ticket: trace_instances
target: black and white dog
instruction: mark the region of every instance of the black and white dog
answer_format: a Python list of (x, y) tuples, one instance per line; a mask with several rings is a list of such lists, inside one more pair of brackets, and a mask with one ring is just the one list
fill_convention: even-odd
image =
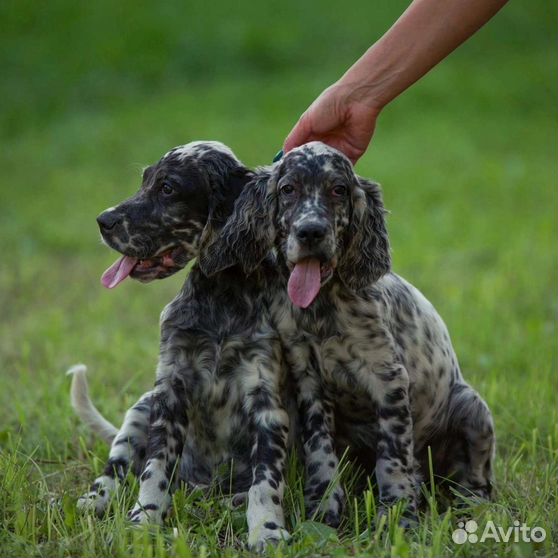
[(162, 521), (169, 508), (173, 487), (179, 477), (191, 484), (210, 484), (222, 464), (234, 463), (234, 470), (225, 477), (233, 479), (235, 493), (248, 490), (249, 545), (258, 548), (287, 536), (282, 508), (285, 460), (291, 421), (287, 408), (288, 393), (279, 339), (270, 319), (269, 290), (276, 280), (275, 261), (266, 258), (256, 272), (247, 276), (239, 267), (231, 267), (208, 278), (203, 272), (205, 246), (210, 245), (232, 211), (234, 201), (253, 176), (225, 145), (214, 142), (194, 142), (169, 151), (158, 163), (144, 170), (142, 187), (133, 197), (99, 215), (98, 221), (104, 241), (123, 256), (103, 274), (102, 283), (111, 289), (130, 276), (143, 282), (167, 276), (184, 267), (195, 256), (201, 262), (193, 267), (181, 291), (162, 313), (160, 350), (155, 387), (144, 395), (128, 413), (119, 432), (99, 415), (88, 398), (83, 367), (75, 369), (71, 398), (79, 415), (106, 439), (113, 440), (109, 459), (102, 476), (96, 479), (90, 492), (78, 500), (80, 507), (104, 513), (112, 491), (130, 468), (140, 476), (139, 498), (129, 517), (137, 523)]
[[(408, 517), (415, 516), (419, 471), (427, 472), (427, 448), (431, 446), (435, 474), (450, 478), (463, 494), (486, 498), (490, 497), (495, 443), (492, 415), (484, 401), (464, 380), (445, 325), (433, 307), (417, 289), (390, 271), (391, 262), (381, 194), (378, 185), (355, 175), (349, 160), (337, 151), (316, 141), (289, 152), (270, 172), (262, 173), (255, 186), (244, 189), (227, 224), (206, 249), (206, 269), (212, 273), (239, 261), (247, 274), (257, 269), (269, 249), (276, 247), (283, 284), (283, 297), (275, 295), (272, 307), (273, 319), (287, 349), (287, 358), (295, 378), (309, 471), (314, 478), (307, 479), (309, 494), (318, 499), (333, 476), (337, 462), (334, 449), (350, 448), (366, 457), (374, 469), (383, 506), (404, 500)], [(335, 516), (342, 491), (338, 486), (329, 512)]]

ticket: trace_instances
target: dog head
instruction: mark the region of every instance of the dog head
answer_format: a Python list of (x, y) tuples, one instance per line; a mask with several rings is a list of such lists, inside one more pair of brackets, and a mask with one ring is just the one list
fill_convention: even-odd
[(384, 217), (384, 210), (379, 185), (356, 176), (349, 160), (338, 151), (319, 142), (312, 142), (290, 152), (269, 171), (260, 172), (260, 177), (246, 187), (236, 204), (232, 216), (207, 252), (208, 256), (219, 257), (220, 264), (237, 260), (247, 273), (255, 268), (269, 249), (275, 244), (290, 274), (288, 285), (289, 296), (294, 304), (303, 308), (308, 307), (317, 296), (322, 286), (336, 277), (352, 290), (360, 290), (378, 279), (390, 269), (389, 246)]
[(97, 219), (103, 241), (123, 255), (103, 274), (102, 283), (108, 288), (114, 288), (128, 276), (144, 282), (167, 277), (181, 269), (193, 258), (197, 256), (204, 244), (211, 241), (215, 232), (225, 221), (232, 210), (234, 202), (251, 175), (229, 148), (218, 142), (203, 141), (191, 143), (172, 149), (155, 164), (145, 169), (141, 186), (137, 193), (117, 206), (108, 209), (99, 215)]

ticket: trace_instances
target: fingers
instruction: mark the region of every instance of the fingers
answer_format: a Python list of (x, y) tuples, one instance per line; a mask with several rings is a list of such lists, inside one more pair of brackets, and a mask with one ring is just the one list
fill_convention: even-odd
[(284, 152), (286, 153), (292, 149), (308, 142), (311, 138), (311, 128), (308, 120), (307, 113), (304, 113), (289, 134), (285, 140), (283, 148)]
[(311, 141), (321, 141), (337, 149), (346, 155), (351, 161), (353, 165), (361, 158), (368, 146), (374, 131), (376, 114), (366, 107), (350, 105), (346, 106), (336, 102), (330, 102), (337, 90), (329, 89), (318, 98), (302, 115), (285, 140), (283, 147), (284, 153)]

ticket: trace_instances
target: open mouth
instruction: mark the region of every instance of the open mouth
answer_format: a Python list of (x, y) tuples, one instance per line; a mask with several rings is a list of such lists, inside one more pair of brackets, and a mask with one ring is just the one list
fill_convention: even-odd
[(184, 254), (184, 249), (180, 247), (175, 247), (165, 251), (158, 255), (147, 258), (141, 259), (131, 256), (124, 255), (120, 258), (105, 271), (101, 278), (101, 283), (107, 288), (111, 289), (116, 287), (129, 276), (140, 281), (145, 282), (166, 277), (172, 274), (182, 268), (183, 264), (180, 260), (180, 256)]
[(318, 294), (321, 287), (332, 277), (335, 266), (335, 261), (322, 262), (317, 258), (303, 258), (294, 264), (290, 263), (288, 265), (291, 271), (288, 283), (288, 291), (289, 297), (295, 306), (306, 308), (314, 301)]

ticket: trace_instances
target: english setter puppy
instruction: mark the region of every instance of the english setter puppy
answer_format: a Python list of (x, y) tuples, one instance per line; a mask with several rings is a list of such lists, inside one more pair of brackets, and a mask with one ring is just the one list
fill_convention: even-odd
[(83, 366), (75, 369), (71, 398), (79, 415), (106, 439), (113, 442), (103, 475), (96, 480), (90, 492), (80, 499), (79, 506), (103, 513), (117, 484), (130, 468), (140, 476), (139, 497), (129, 516), (134, 523), (161, 522), (168, 510), (174, 485), (178, 477), (192, 484), (210, 484), (223, 464), (234, 463), (234, 470), (224, 476), (233, 479), (235, 492), (249, 489), (247, 515), (250, 545), (260, 549), (268, 542), (288, 537), (283, 514), (284, 473), (290, 421), (286, 408), (288, 394), (278, 335), (271, 324), (268, 292), (261, 285), (272, 285), (276, 274), (275, 263), (267, 258), (256, 272), (246, 276), (239, 267), (232, 267), (209, 277), (203, 274), (204, 247), (211, 243), (232, 211), (235, 200), (253, 176), (225, 145), (214, 142), (195, 142), (171, 150), (159, 162), (145, 170), (140, 190), (131, 198), (101, 214), (97, 219), (104, 242), (123, 255), (103, 275), (102, 284), (112, 289), (129, 276), (144, 282), (168, 276), (184, 267), (195, 256), (203, 265), (194, 265), (181, 291), (160, 315), (161, 339), (155, 386), (130, 409), (118, 431), (97, 412), (88, 397)]
[[(406, 501), (406, 517), (415, 518), (419, 472), (428, 474), (427, 450), (431, 447), (435, 474), (452, 478), (457, 488), (465, 494), (486, 498), (490, 495), (495, 442), (492, 416), (485, 402), (464, 380), (445, 324), (430, 303), (415, 287), (390, 271), (391, 261), (380, 186), (356, 175), (348, 159), (337, 151), (315, 141), (290, 152), (253, 187), (244, 189), (227, 224), (207, 249), (206, 260), (214, 259), (213, 271), (239, 261), (247, 273), (257, 268), (265, 252), (274, 246), (278, 255), (278, 273), (283, 277), (283, 297), (275, 295), (272, 307), (273, 319), (287, 349), (287, 357), (295, 379), (310, 478), (307, 488), (310, 497), (318, 500), (333, 477), (337, 462), (333, 452), (348, 447), (374, 468), (382, 509), (400, 500)], [(339, 507), (333, 500), (329, 511), (334, 523)]]

